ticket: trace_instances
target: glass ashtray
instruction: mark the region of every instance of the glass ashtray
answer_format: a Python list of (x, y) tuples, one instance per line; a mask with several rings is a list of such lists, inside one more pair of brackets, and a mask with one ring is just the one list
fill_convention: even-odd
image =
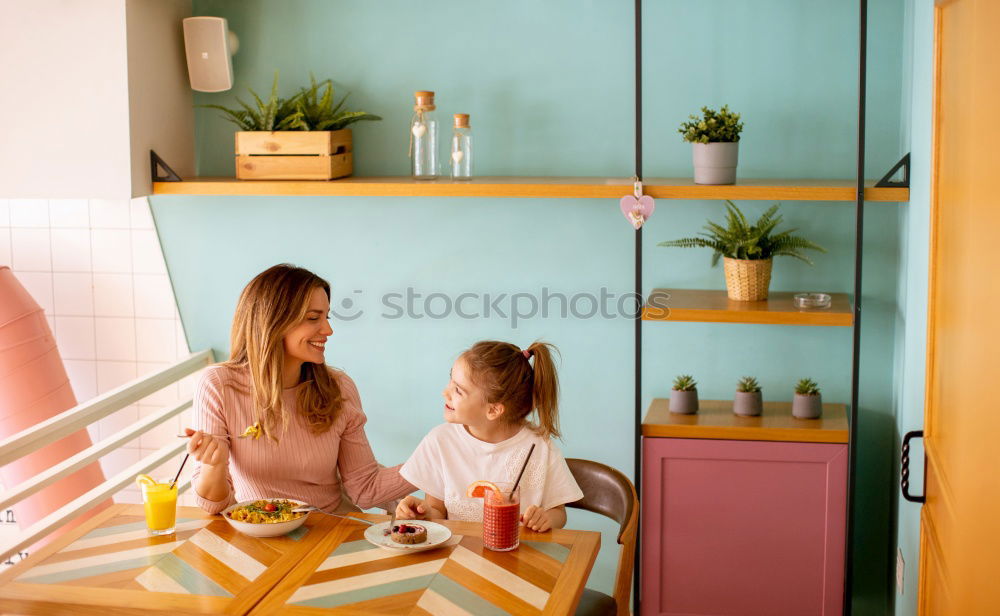
[(829, 308), (831, 305), (831, 295), (824, 293), (798, 293), (793, 296), (794, 304), (798, 308), (804, 309), (817, 308)]

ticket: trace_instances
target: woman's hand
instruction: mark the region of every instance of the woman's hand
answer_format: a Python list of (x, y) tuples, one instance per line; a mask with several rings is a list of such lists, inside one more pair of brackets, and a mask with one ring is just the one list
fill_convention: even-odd
[(555, 528), (560, 528), (564, 526), (566, 521), (566, 516), (564, 507), (560, 506), (545, 510), (535, 505), (530, 505), (524, 512), (520, 518), (525, 527), (537, 532), (545, 532)]
[(223, 439), (214, 437), (210, 434), (186, 428), (185, 433), (189, 438), (186, 451), (197, 461), (207, 466), (227, 466), (230, 452), (228, 443)]
[(423, 520), (428, 518), (428, 508), (422, 500), (412, 495), (408, 495), (401, 500), (397, 506), (395, 513), (397, 519), (419, 519)]

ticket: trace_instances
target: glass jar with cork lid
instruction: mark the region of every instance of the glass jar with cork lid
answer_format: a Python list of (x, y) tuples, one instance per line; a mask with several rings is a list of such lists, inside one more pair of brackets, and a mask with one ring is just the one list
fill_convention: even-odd
[(415, 98), (414, 115), (411, 122), (410, 141), (411, 172), (413, 177), (420, 180), (430, 180), (438, 178), (437, 135), (437, 123), (434, 112), (435, 108), (434, 91), (417, 91), (413, 94)]
[(469, 114), (454, 114), (454, 130), (451, 142), (451, 175), (453, 180), (471, 180), (472, 150), (472, 134), (469, 119)]

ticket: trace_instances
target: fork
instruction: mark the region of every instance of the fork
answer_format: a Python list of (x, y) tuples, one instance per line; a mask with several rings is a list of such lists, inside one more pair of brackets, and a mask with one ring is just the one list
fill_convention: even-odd
[(326, 515), (345, 519), (370, 525), (375, 525), (379, 523), (351, 516), (350, 516), (327, 512), (313, 506), (302, 506), (291, 510), (292, 513), (300, 513), (317, 512)]

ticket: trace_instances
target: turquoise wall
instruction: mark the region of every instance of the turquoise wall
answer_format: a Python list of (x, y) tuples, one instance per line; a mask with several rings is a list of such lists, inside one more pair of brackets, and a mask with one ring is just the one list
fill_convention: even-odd
[[(912, 151), (910, 201), (901, 211), (900, 244), (900, 278), (896, 332), (895, 393), (895, 439), (897, 451), (904, 433), (923, 428), (929, 257), (932, 110), (933, 98), (933, 42), (934, 0), (908, 0), (905, 4), (905, 42), (903, 104), (903, 148)], [(917, 614), (920, 506), (903, 500), (896, 489), (893, 505), (896, 544), (905, 562), (902, 591), (895, 597), (895, 615), (906, 616)], [(922, 441), (916, 440), (911, 455), (911, 483), (914, 493), (922, 493)], [(898, 476), (898, 463), (894, 463), (894, 476)]]
[[(625, 317), (587, 316), (587, 299), (577, 300), (577, 314), (559, 315), (560, 300), (550, 300), (548, 316), (474, 318), (392, 318), (380, 299), (391, 292), (506, 294), (553, 294), (624, 294), (632, 291), (634, 235), (612, 200), (154, 197), (154, 213), (191, 347), (227, 350), (229, 323), (238, 292), (252, 275), (275, 262), (290, 261), (313, 269), (333, 282), (335, 310), (358, 318), (336, 320), (327, 358), (357, 379), (370, 420), (368, 433), (380, 462), (401, 462), (440, 417), (440, 392), (454, 356), (476, 339), (496, 336), (522, 345), (542, 336), (562, 349), (564, 451), (569, 456), (601, 460), (632, 474), (633, 324)], [(312, 0), (288, 2), (198, 0), (195, 14), (225, 16), (241, 40), (232, 93), (196, 95), (196, 103), (230, 103), (248, 87), (264, 92), (277, 68), (286, 94), (313, 72), (352, 92), (350, 105), (385, 117), (355, 128), (356, 175), (404, 174), (413, 89), (434, 89), (440, 114), (471, 113), (478, 174), (631, 176), (633, 168), (632, 3), (559, 0), (482, 5), (454, 0), (420, 4), (395, 0), (369, 4)], [(855, 163), (857, 6), (818, 0), (721, 0), (711, 3), (648, 3), (644, 17), (644, 154), (646, 176), (689, 176), (691, 148), (676, 134), (676, 125), (701, 106), (728, 104), (745, 115), (740, 172), (743, 177), (852, 177)], [(894, 355), (901, 207), (871, 203), (866, 219), (862, 405), (858, 500), (864, 507), (854, 539), (858, 552), (856, 614), (886, 614), (889, 598)], [(643, 405), (669, 391), (669, 380), (680, 371), (696, 374), (704, 397), (730, 397), (737, 376), (757, 374), (769, 399), (788, 400), (795, 380), (805, 375), (819, 379), (827, 401), (850, 400), (850, 329), (646, 323), (643, 350)], [(879, 175), (899, 157), (903, 7), (900, 0), (871, 1), (868, 176)], [(787, 221), (830, 251), (812, 267), (780, 260), (775, 266), (773, 289), (851, 291), (854, 242), (852, 205), (793, 202), (782, 207)], [(710, 269), (708, 253), (654, 247), (656, 242), (689, 234), (722, 210), (721, 202), (661, 201), (644, 234), (644, 287), (724, 288), (721, 271)], [(196, 111), (199, 175), (233, 175), (232, 131), (212, 110)], [(610, 593), (617, 552), (610, 523), (574, 511), (570, 523), (606, 531), (591, 585)], [(740, 206), (754, 214), (770, 204), (745, 202)], [(427, 307), (441, 312), (445, 300), (438, 297)]]

